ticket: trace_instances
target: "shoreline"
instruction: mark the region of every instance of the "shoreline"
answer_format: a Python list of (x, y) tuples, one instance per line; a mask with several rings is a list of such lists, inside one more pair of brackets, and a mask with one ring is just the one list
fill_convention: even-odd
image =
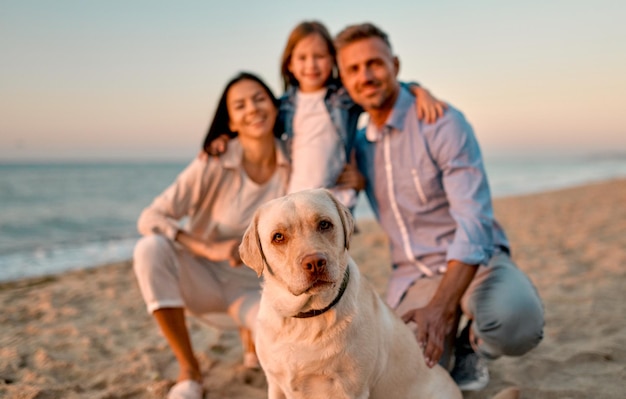
[[(509, 236), (515, 261), (529, 276), (538, 289), (546, 310), (545, 338), (537, 348), (520, 358), (502, 358), (490, 363), (491, 383), (480, 393), (464, 393), (464, 399), (491, 397), (505, 387), (516, 386), (521, 389), (521, 398), (536, 399), (603, 397), (611, 399), (624, 397), (623, 380), (626, 375), (626, 306), (623, 302), (623, 288), (626, 284), (626, 208), (622, 200), (626, 197), (626, 178), (545, 192), (494, 199), (495, 214)], [(0, 284), (0, 397), (19, 398), (61, 397), (68, 398), (102, 398), (119, 397), (144, 399), (164, 396), (177, 374), (177, 364), (144, 305), (135, 280), (130, 260), (48, 276), (27, 278)], [(240, 341), (235, 331), (222, 331), (189, 317), (191, 337), (204, 375), (203, 384), (207, 398), (264, 399), (266, 386), (262, 372), (242, 369)], [(379, 293), (384, 291), (389, 270), (389, 257), (386, 238), (374, 220), (357, 220), (360, 233), (355, 235), (351, 244), (351, 255)]]
[[(104, 267), (108, 265), (132, 261), (132, 249), (129, 249), (131, 255), (126, 258), (115, 255), (111, 255), (115, 260), (91, 264), (83, 264), (76, 267), (76, 259), (70, 265), (59, 270), (41, 274), (34, 273), (16, 278), (3, 278), (0, 270), (0, 291), (6, 286), (11, 286), (11, 283), (18, 283), (23, 280), (40, 279), (46, 279), (72, 272), (96, 268)], [(545, 194), (556, 194), (562, 191), (581, 188), (601, 184), (607, 184), (626, 180), (626, 176), (590, 181), (590, 182), (553, 188), (547, 190), (531, 191), (518, 194), (510, 194), (494, 197), (494, 203), (511, 198), (520, 198)], [(366, 198), (363, 197), (359, 199), (359, 205), (357, 208), (357, 214), (361, 214), (356, 217), (357, 223), (375, 221), (375, 217), (368, 204)], [(125, 239), (120, 241), (124, 247), (128, 247), (128, 242), (136, 242), (139, 236), (135, 239)], [(88, 243), (88, 245), (98, 245), (94, 243)], [(110, 242), (103, 242), (103, 246), (106, 244)]]

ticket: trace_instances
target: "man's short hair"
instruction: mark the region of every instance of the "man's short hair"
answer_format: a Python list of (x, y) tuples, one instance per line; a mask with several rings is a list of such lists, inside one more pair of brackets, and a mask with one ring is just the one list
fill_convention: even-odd
[(352, 25), (347, 27), (337, 34), (334, 40), (334, 44), (337, 52), (347, 45), (357, 41), (374, 37), (380, 38), (388, 47), (391, 52), (392, 48), (387, 34), (379, 28), (371, 23), (361, 23), (363, 24)]

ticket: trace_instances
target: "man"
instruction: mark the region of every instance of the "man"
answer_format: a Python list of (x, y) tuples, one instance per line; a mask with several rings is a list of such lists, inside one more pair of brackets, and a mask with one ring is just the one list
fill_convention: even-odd
[(485, 359), (494, 359), (502, 355), (520, 356), (536, 346), (542, 338), (544, 321), (542, 304), (532, 283), (511, 261), (508, 242), (503, 231), (494, 219), (489, 188), (479, 148), (471, 127), (460, 112), (452, 107), (434, 124), (425, 124), (418, 120), (411, 95), (398, 84), (399, 59), (393, 55), (387, 35), (371, 23), (346, 27), (335, 39), (339, 70), (344, 85), (353, 100), (368, 112), (370, 119), (367, 127), (358, 133), (355, 146), (359, 168), (367, 180), (366, 191), (374, 212), (390, 239), (393, 269), (387, 292), (387, 301), (405, 321), (415, 323), (417, 340), (423, 350), (427, 364), (432, 367), (439, 361), (448, 368), (451, 347), (456, 335), (460, 308), (469, 321), (456, 340), (454, 367), (451, 374), (462, 390), (478, 390), (484, 388), (490, 379)]

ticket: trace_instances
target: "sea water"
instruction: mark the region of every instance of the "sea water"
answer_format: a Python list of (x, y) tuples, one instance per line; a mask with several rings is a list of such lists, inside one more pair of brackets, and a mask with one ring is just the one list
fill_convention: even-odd
[[(0, 164), (0, 281), (16, 280), (24, 277), (54, 274), (72, 269), (92, 267), (129, 259), (138, 237), (136, 222), (141, 211), (161, 192), (167, 187), (186, 166), (186, 162), (147, 162), (143, 163), (100, 163)], [(618, 177), (626, 177), (626, 156), (581, 157), (487, 158), (485, 162), (493, 196), (497, 197), (524, 194), (560, 188)], [(355, 211), (356, 218), (373, 218), (372, 213), (362, 195)]]

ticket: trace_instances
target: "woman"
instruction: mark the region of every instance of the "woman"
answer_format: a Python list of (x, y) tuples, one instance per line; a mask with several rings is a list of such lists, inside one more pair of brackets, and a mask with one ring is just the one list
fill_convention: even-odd
[[(278, 111), (277, 102), (267, 85), (256, 76), (248, 73), (241, 73), (228, 83), (220, 100), (208, 134), (215, 137), (226, 131), (238, 136), (230, 142), (226, 152), (220, 158), (196, 159), (181, 173), (173, 184), (160, 195), (142, 213), (138, 222), (139, 231), (144, 236), (137, 244), (134, 255), (134, 268), (144, 300), (169, 344), (180, 366), (177, 382), (170, 391), (168, 398), (202, 398), (202, 378), (198, 362), (194, 355), (185, 321), (185, 310), (195, 314), (214, 312), (228, 312), (240, 327), (253, 329), (260, 296), (260, 283), (254, 271), (241, 265), (238, 249), (241, 238), (255, 211), (260, 204), (285, 194), (289, 172), (289, 164), (273, 132)], [(179, 227), (179, 219), (187, 216), (186, 228)]]

